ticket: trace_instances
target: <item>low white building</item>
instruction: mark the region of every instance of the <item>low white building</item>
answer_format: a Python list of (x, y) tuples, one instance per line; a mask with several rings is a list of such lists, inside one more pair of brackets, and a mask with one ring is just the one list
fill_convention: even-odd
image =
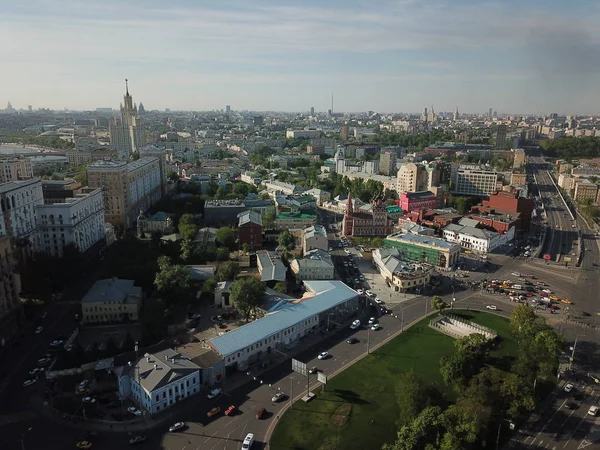
[(72, 244), (82, 253), (101, 241), (105, 241), (105, 233), (104, 209), (101, 189), (84, 189), (82, 193), (72, 198), (67, 198), (62, 202), (42, 205), (38, 205), (36, 209), (39, 226), (39, 237), (40, 249), (55, 256), (62, 256), (65, 246)]
[(377, 249), (372, 252), (373, 263), (382, 276), (391, 287), (396, 291), (404, 292), (417, 290), (429, 284), (433, 273), (433, 268), (428, 265), (403, 260), (400, 251), (395, 248), (382, 248)]
[(309, 195), (315, 198), (316, 204), (319, 206), (321, 206), (326, 202), (330, 201), (331, 197), (331, 193), (327, 191), (316, 188), (315, 189), (311, 189), (303, 193), (306, 195)]
[(321, 225), (314, 225), (303, 230), (302, 235), (302, 250), (304, 255), (313, 250), (318, 249), (325, 251), (328, 251), (329, 247), (329, 242), (327, 237), (327, 233), (325, 227)]
[(447, 241), (460, 244), (461, 247), (467, 250), (482, 254), (491, 252), (501, 246), (505, 245), (513, 240), (515, 235), (515, 227), (510, 228), (507, 232), (502, 234), (469, 226), (465, 226), (454, 224), (449, 224), (443, 231), (444, 237)]
[(120, 398), (132, 398), (143, 411), (153, 414), (158, 413), (199, 392), (201, 384), (200, 379), (200, 367), (188, 359), (170, 349), (153, 354), (146, 354), (138, 362), (132, 361), (121, 369), (118, 379)]
[(305, 257), (301, 259), (294, 259), (290, 264), (290, 269), (294, 274), (297, 281), (312, 280), (330, 280), (335, 279), (335, 267), (328, 252), (319, 249), (315, 249), (305, 254)]
[(285, 281), (287, 269), (279, 257), (275, 253), (264, 250), (256, 251), (258, 269), (261, 277), (260, 281), (264, 282), (277, 281)]
[(295, 185), (290, 183), (287, 183), (275, 180), (271, 180), (273, 181), (268, 181), (264, 182), (264, 186), (266, 190), (270, 193), (280, 193), (286, 195), (292, 195), (300, 193), (302, 189)]

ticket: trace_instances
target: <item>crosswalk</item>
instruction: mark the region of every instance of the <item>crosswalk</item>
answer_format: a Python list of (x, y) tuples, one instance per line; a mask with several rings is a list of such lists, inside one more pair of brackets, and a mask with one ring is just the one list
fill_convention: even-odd
[(30, 411), (26, 411), (28, 412), (14, 413), (10, 414), (0, 415), (0, 426), (4, 426), (33, 419), (36, 417), (34, 413)]

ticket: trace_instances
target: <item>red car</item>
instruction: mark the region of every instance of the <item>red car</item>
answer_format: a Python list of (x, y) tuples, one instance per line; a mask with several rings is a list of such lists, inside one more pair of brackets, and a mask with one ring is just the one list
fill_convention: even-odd
[(225, 411), (225, 415), (228, 416), (229, 416), (233, 415), (236, 410), (236, 407), (233, 405), (232, 405)]
[(264, 408), (260, 408), (255, 415), (256, 419), (261, 419), (265, 413), (266, 411), (266, 409)]

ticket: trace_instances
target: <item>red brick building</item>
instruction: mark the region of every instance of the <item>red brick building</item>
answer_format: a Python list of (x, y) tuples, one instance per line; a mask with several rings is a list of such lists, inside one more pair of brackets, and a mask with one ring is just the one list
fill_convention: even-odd
[(422, 191), (418, 192), (402, 192), (398, 200), (396, 200), (396, 204), (404, 211), (409, 212), (425, 209), (431, 209), (437, 207), (437, 195), (430, 191)]
[(492, 214), (486, 215), (471, 215), (467, 217), (476, 220), (489, 229), (493, 229), (499, 233), (506, 233), (509, 229), (513, 227), (517, 227), (519, 222), (518, 218), (514, 218), (513, 216), (507, 216)]
[(238, 238), (240, 245), (247, 244), (250, 250), (256, 250), (261, 249), (263, 244), (262, 237), (263, 230), (262, 223), (262, 218), (259, 212), (249, 210), (238, 214)]
[(489, 200), (485, 200), (479, 205), (475, 206), (471, 209), (471, 213), (480, 214), (495, 214), (512, 217), (516, 221), (517, 230), (529, 231), (531, 224), (532, 215), (534, 208), (534, 204), (532, 199), (519, 196), (519, 189), (511, 191), (498, 191), (490, 195)]
[(366, 211), (354, 212), (351, 195), (349, 193), (346, 210), (344, 217), (342, 232), (344, 236), (363, 236), (384, 237), (390, 235), (394, 229), (393, 222), (388, 215), (386, 207), (381, 199), (375, 199), (372, 204), (372, 211)]

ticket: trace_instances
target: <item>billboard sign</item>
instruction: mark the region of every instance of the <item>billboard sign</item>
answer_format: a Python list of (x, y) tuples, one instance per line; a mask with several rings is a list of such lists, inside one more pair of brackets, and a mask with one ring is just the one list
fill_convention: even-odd
[(543, 257), (543, 259), (547, 261), (551, 260), (551, 255), (549, 254), (544, 254)]
[(292, 370), (305, 376), (308, 376), (307, 366), (306, 363), (303, 363), (295, 359), (292, 359)]
[(318, 382), (322, 383), (323, 384), (327, 384), (327, 377), (324, 373), (320, 372), (318, 372), (317, 377)]

